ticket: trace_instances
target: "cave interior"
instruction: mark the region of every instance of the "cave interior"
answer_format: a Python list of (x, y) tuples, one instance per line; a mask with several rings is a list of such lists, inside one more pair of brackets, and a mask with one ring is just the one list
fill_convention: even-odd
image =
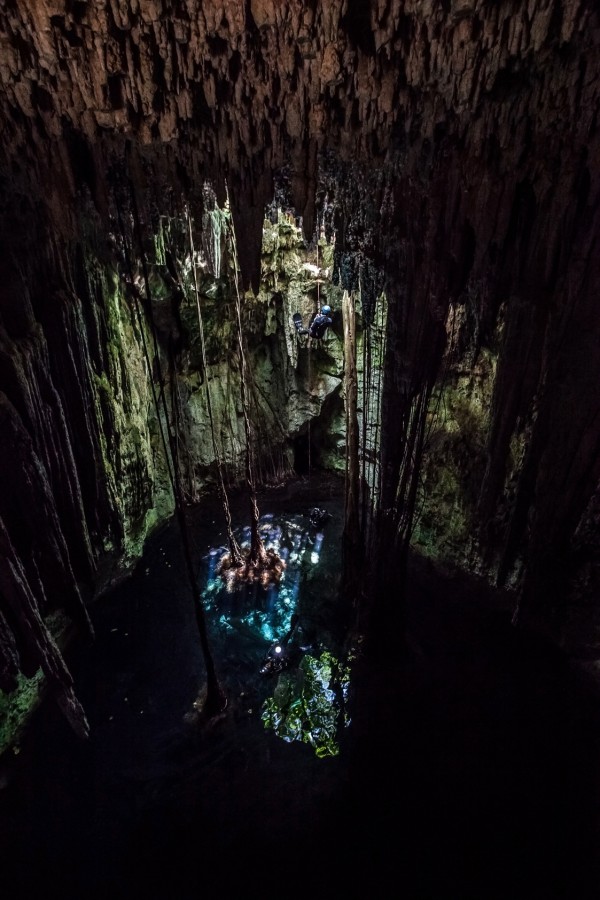
[[(7, 895), (164, 897), (270, 892), (382, 896), (390, 886), (417, 900), (597, 897), (600, 889), (600, 535), (600, 133), (600, 13), (594, 0), (252, 0), (42, 0), (2, 0), (0, 11), (0, 834)], [(246, 636), (224, 641), (198, 576), (203, 550), (217, 542), (234, 559), (238, 539), (253, 562), (244, 575), (289, 603), (299, 539), (324, 571), (303, 576), (304, 608), (318, 602), (343, 622), (338, 650), (351, 663), (350, 724), (325, 746), (268, 736), (248, 697), (263, 703), (255, 662), (245, 671)], [(110, 726), (101, 693), (137, 666), (163, 703), (160, 730), (142, 732), (148, 744), (171, 737), (140, 769), (122, 763), (140, 737), (128, 725)], [(133, 625), (146, 635), (145, 651), (110, 654), (110, 635)], [(331, 325), (320, 340), (298, 334), (292, 315), (307, 323), (327, 304)], [(285, 546), (286, 558), (268, 577), (264, 554)], [(267, 632), (277, 648), (298, 620), (285, 618), (287, 633)], [(317, 529), (305, 519), (310, 507), (324, 510)], [(342, 663), (322, 648), (341, 685)], [(275, 670), (276, 698), (291, 684)], [(175, 595), (167, 627), (162, 597)], [(184, 685), (163, 664), (169, 652)], [(161, 578), (143, 579), (164, 558)], [(304, 684), (317, 677), (304, 657)]]

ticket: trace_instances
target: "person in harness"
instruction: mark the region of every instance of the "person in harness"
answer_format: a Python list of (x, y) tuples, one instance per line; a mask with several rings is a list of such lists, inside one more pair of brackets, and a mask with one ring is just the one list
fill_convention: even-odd
[(332, 311), (330, 305), (324, 305), (321, 310), (312, 320), (308, 328), (305, 328), (302, 323), (302, 318), (300, 313), (295, 313), (293, 317), (293, 322), (299, 335), (304, 335), (308, 334), (312, 339), (322, 339), (325, 333), (326, 329), (332, 325), (332, 320), (331, 315)]

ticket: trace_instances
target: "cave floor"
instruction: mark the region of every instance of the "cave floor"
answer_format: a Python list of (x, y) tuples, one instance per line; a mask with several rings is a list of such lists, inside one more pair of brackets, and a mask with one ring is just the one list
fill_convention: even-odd
[[(220, 600), (209, 613), (217, 668), (230, 700), (226, 712), (208, 727), (199, 727), (192, 713), (203, 671), (176, 526), (170, 525), (154, 536), (132, 577), (106, 594), (91, 609), (98, 637), (93, 645), (72, 644), (68, 658), (93, 731), (89, 742), (79, 742), (51, 703), (41, 705), (17, 755), (3, 762), (0, 796), (0, 838), (3, 898), (186, 898), (248, 895), (382, 897), (392, 892), (413, 900), (597, 898), (600, 886), (597, 850), (600, 773), (600, 699), (560, 652), (527, 630), (512, 627), (505, 599), (468, 579), (443, 577), (429, 564), (415, 557), (410, 566), (407, 641), (397, 641), (397, 652), (358, 657), (352, 665), (348, 725), (338, 730), (340, 754), (319, 759), (310, 743), (284, 741), (261, 723), (260, 709), (277, 681), (258, 672), (266, 651), (287, 620), (275, 620), (268, 609), (255, 627), (244, 608), (229, 606), (226, 626), (219, 627)], [(305, 643), (341, 651), (346, 618), (338, 616), (332, 588), (338, 573), (343, 506), (340, 480), (317, 476), (260, 496), (260, 511), (298, 523), (313, 504), (331, 512), (317, 562), (305, 572), (298, 609)], [(210, 547), (219, 542), (220, 506), (211, 500), (190, 516), (200, 572)], [(246, 500), (233, 498), (234, 525), (244, 522)]]

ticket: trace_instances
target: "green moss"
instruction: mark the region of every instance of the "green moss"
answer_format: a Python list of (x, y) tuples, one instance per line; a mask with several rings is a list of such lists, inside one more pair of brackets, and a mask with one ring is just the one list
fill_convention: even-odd
[(340, 724), (347, 724), (344, 707), (349, 681), (349, 668), (341, 663), (328, 651), (323, 651), (318, 658), (308, 655), (304, 656), (297, 670), (280, 676), (272, 698), (267, 699), (263, 705), (261, 717), (266, 728), (271, 729), (286, 742), (297, 740), (311, 745), (318, 757), (335, 756), (339, 754), (338, 735)]
[(413, 540), (413, 545), (425, 554), (446, 564), (463, 565), (471, 561), (473, 535), (477, 532), (476, 513), (479, 492), (485, 469), (487, 438), (496, 359), (494, 355), (484, 350), (477, 365), (467, 373), (454, 374), (435, 394), (430, 404), (428, 430), (421, 472), (421, 482)]
[(334, 244), (327, 242), (325, 238), (320, 238), (318, 242), (321, 266), (325, 268), (330, 268), (333, 266), (334, 250)]
[(10, 695), (0, 691), (0, 755), (12, 747), (13, 752), (18, 752), (18, 742), (25, 726), (30, 716), (40, 702), (44, 681), (44, 677), (40, 669), (33, 677), (27, 678), (20, 673), (17, 687)]
[[(93, 372), (92, 377), (96, 417), (100, 426), (98, 432), (103, 480), (107, 494), (119, 520), (119, 525), (112, 534), (102, 535), (102, 550), (122, 556), (126, 565), (140, 554), (146, 537), (161, 516), (169, 516), (173, 504), (167, 500), (169, 489), (157, 430), (152, 430), (151, 409), (151, 393), (146, 362), (138, 329), (140, 323), (134, 322), (130, 301), (125, 297), (123, 286), (115, 269), (101, 264), (90, 252), (86, 264), (91, 296), (101, 296), (106, 338), (103, 370)], [(153, 299), (169, 295), (160, 271), (165, 262), (166, 232), (171, 223), (162, 221), (155, 242), (157, 263), (151, 270)]]
[(162, 219), (157, 232), (153, 237), (154, 249), (154, 263), (161, 266), (166, 266), (166, 257), (165, 244)]

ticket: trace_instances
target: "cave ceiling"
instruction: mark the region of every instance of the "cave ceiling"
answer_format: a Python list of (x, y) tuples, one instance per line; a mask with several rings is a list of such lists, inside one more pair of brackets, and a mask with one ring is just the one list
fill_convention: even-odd
[[(17, 217), (26, 217), (33, 202), (48, 210), (56, 227), (69, 231), (77, 194), (88, 189), (100, 214), (107, 211), (110, 167), (127, 165), (140, 182), (138, 160), (150, 161), (147, 192), (161, 198), (166, 184), (179, 196), (192, 196), (199, 180), (212, 179), (222, 200), (227, 183), (242, 249), (246, 281), (256, 279), (264, 205), (274, 197), (274, 180), (283, 175), (292, 201), (310, 239), (318, 199), (319, 163), (351, 167), (353, 180), (369, 182), (366, 173), (387, 166), (393, 205), (417, 205), (416, 186), (428, 192), (444, 191), (441, 232), (470, 227), (476, 233), (478, 256), (503, 244), (518, 188), (534, 194), (536, 206), (557, 225), (545, 242), (548, 267), (559, 250), (561, 219), (572, 193), (597, 191), (598, 15), (595, 4), (581, 0), (533, 0), (525, 4), (479, 0), (341, 0), (279, 3), (274, 0), (149, 2), (51, 2), (3, 0), (0, 22), (0, 64), (5, 237), (14, 236)], [(378, 213), (362, 226), (367, 231), (382, 224)], [(355, 192), (353, 215), (365, 199)]]

